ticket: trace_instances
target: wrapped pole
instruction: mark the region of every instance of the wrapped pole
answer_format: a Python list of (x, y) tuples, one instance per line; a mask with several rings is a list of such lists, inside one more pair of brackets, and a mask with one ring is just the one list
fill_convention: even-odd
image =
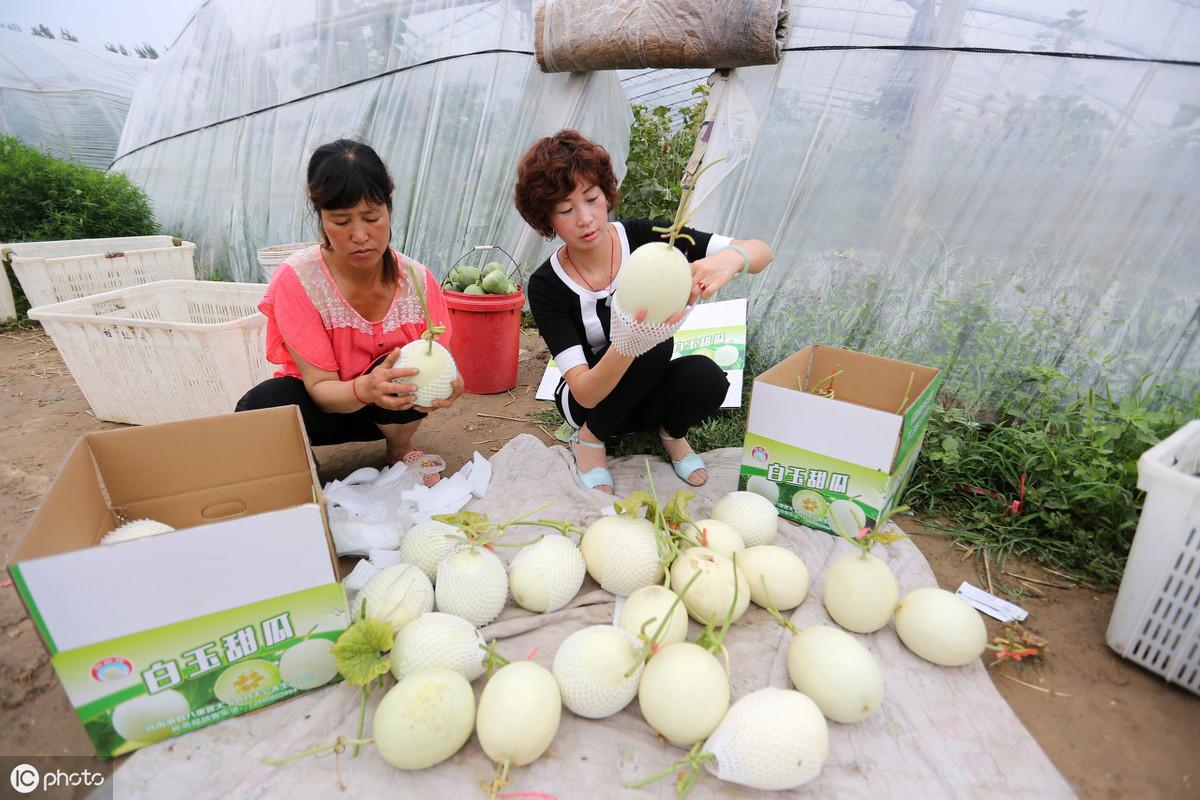
[(787, 40), (789, 7), (785, 0), (683, 0), (675, 3), (658, 0), (610, 0), (601, 4), (593, 0), (545, 0), (535, 13), (535, 47), (537, 60), (543, 72), (567, 72), (638, 68), (730, 68), (778, 63)]

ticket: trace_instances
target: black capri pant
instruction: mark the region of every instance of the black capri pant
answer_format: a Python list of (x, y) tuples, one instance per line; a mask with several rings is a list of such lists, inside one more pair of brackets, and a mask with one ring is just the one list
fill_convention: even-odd
[[(388, 410), (372, 404), (352, 413), (330, 413), (319, 408), (299, 378), (284, 376), (269, 379), (250, 389), (236, 404), (235, 412), (291, 405), (298, 405), (309, 440), (311, 445), (327, 445), (378, 440), (384, 437), (378, 425), (410, 423), (424, 418), (427, 414), (412, 409), (402, 410)], [(368, 372), (374, 369), (383, 359), (378, 359)]]
[(728, 391), (729, 383), (724, 371), (706, 356), (687, 356), (672, 360), (673, 339), (668, 339), (635, 359), (612, 391), (593, 408), (584, 408), (571, 395), (564, 379), (555, 392), (555, 401), (559, 411), (568, 422), (577, 428), (586, 423), (593, 434), (603, 442), (617, 435), (662, 427), (670, 437), (682, 437), (691, 428), (719, 409)]

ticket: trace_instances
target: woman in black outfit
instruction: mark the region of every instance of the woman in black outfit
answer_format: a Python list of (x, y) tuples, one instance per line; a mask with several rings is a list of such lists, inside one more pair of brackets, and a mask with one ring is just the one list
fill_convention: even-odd
[[(610, 345), (611, 306), (623, 263), (640, 245), (665, 238), (650, 228), (665, 224), (642, 219), (608, 222), (608, 217), (621, 198), (607, 151), (575, 131), (565, 130), (540, 140), (521, 158), (514, 201), (523, 218), (542, 236), (559, 238), (563, 245), (530, 276), (527, 293), (536, 323), (563, 376), (554, 396), (560, 413), (576, 430), (570, 444), (584, 486), (612, 493), (613, 483), (603, 444), (614, 436), (639, 430), (656, 429), (678, 476), (695, 487), (708, 480), (704, 464), (684, 438), (688, 429), (718, 409), (729, 387), (724, 372), (707, 356), (689, 356), (671, 360), (674, 340), (669, 333), (645, 352), (631, 356)], [(674, 244), (691, 262), (692, 284), (690, 303), (710, 298), (740, 272), (758, 273), (774, 259), (771, 249), (759, 240), (739, 240), (686, 228), (682, 229), (695, 243), (679, 237)], [(682, 317), (682, 312), (667, 320), (664, 330)], [(643, 319), (644, 309), (628, 311)]]

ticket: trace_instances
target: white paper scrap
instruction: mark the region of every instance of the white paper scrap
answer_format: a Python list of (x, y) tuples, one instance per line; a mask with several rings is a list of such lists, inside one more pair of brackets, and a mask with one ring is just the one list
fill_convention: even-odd
[(381, 570), (366, 559), (363, 559), (358, 562), (354, 568), (346, 577), (343, 581), (343, 585), (347, 591), (356, 593), (361, 590), (370, 579)]
[[(384, 468), (373, 482), (378, 487), (384, 487), (392, 485), (411, 472), (415, 473), (415, 470), (410, 470), (408, 466), (402, 462), (397, 463)], [(412, 481), (417, 481), (421, 479), (414, 475), (410, 476)]]
[(1028, 616), (1028, 612), (1016, 605), (993, 595), (964, 581), (954, 593), (963, 599), (979, 611), (988, 615), (1002, 622), (1024, 621)]
[(614, 606), (613, 620), (612, 625), (618, 627), (619, 627), (619, 620), (626, 601), (625, 597), (617, 595), (618, 596), (614, 596), (615, 601)]
[(335, 549), (338, 555), (365, 555), (374, 549), (394, 549), (399, 546), (401, 527), (393, 523), (381, 523), (365, 521), (352, 515), (343, 508), (336, 507), (329, 509), (329, 523)]
[(490, 483), (492, 472), (491, 463), (476, 450), (470, 464), (464, 466), (460, 472), (466, 473), (469, 490), (477, 498), (483, 497)]
[(352, 485), (360, 483), (372, 483), (380, 477), (380, 470), (372, 467), (362, 467), (347, 475), (340, 483)]
[(465, 477), (458, 473), (450, 478), (443, 479), (432, 487), (419, 485), (402, 493), (401, 498), (406, 502), (415, 504), (416, 508), (415, 518), (425, 522), (433, 514), (446, 514), (455, 513), (470, 501), (472, 495)]

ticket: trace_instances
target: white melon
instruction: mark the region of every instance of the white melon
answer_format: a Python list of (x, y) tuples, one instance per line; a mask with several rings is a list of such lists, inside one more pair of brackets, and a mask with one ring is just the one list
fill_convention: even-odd
[(789, 646), (787, 657), (789, 675), (796, 689), (811, 698), (828, 718), (841, 723), (855, 723), (867, 717), (879, 707), (884, 697), (884, 683), (878, 664), (870, 652), (858, 639), (839, 629), (829, 626), (811, 626), (796, 633)]
[(746, 576), (752, 601), (761, 607), (768, 608), (768, 597), (776, 609), (781, 611), (793, 609), (801, 604), (807, 595), (809, 584), (809, 574), (803, 560), (789, 549), (774, 545), (759, 545), (748, 549), (738, 555), (738, 567)]
[(744, 551), (746, 547), (740, 533), (729, 524), (715, 519), (701, 519), (687, 526), (687, 536), (700, 546), (705, 547), (728, 558), (732, 557), (733, 553)]
[(434, 601), (434, 589), (429, 580), (419, 568), (412, 564), (403, 563), (390, 566), (372, 576), (355, 598), (354, 608), (356, 612), (365, 605), (366, 617), (389, 622), (396, 631), (409, 622), (432, 609)]
[(895, 627), (900, 640), (913, 652), (922, 658), (943, 666), (963, 666), (975, 661), (983, 654), (987, 644), (987, 630), (980, 614), (963, 599), (948, 591), (933, 587), (924, 587), (907, 594), (895, 610)]
[(450, 669), (425, 669), (408, 676), (400, 681), (386, 693), (375, 710), (372, 725), (372, 734), (380, 756), (391, 765), (406, 770), (424, 769), (438, 764), (456, 753), (469, 738), (475, 723), (475, 698), (471, 686), (462, 675)]
[(435, 581), (438, 563), (464, 545), (461, 539), (450, 538), (459, 532), (457, 528), (446, 523), (434, 520), (412, 526), (406, 533), (401, 540), (398, 550), (401, 560), (416, 566), (430, 579), (431, 583)]
[(684, 641), (688, 634), (688, 617), (686, 609), (682, 602), (675, 604), (678, 596), (668, 588), (655, 584), (638, 589), (626, 599), (618, 621), (618, 626), (633, 635), (638, 636), (647, 620), (653, 620), (645, 628), (646, 636), (653, 636), (659, 625), (669, 612), (671, 617), (658, 644), (663, 646)]
[(642, 587), (660, 582), (664, 574), (664, 568), (660, 559), (654, 526), (646, 520), (623, 517), (618, 517), (624, 522), (605, 535), (597, 571), (601, 576), (599, 580), (601, 587), (615, 595), (627, 596)]
[(721, 625), (729, 614), (732, 606), (732, 620), (736, 621), (745, 613), (751, 598), (749, 585), (743, 572), (728, 558), (706, 548), (692, 547), (678, 555), (671, 566), (671, 585), (681, 593), (696, 573), (700, 574), (683, 595), (683, 602), (690, 616), (702, 624), (713, 622)]
[(574, 713), (585, 718), (598, 719), (610, 717), (625, 708), (637, 693), (643, 665), (639, 660), (640, 643), (635, 637), (620, 628), (609, 625), (594, 625), (574, 632), (561, 643), (555, 655), (552, 670), (561, 692), (563, 704)]
[(727, 523), (740, 533), (746, 547), (773, 543), (777, 532), (778, 516), (776, 508), (767, 498), (750, 491), (736, 491), (727, 495), (717, 503), (710, 514), (711, 518)]
[[(608, 540), (614, 531), (626, 526), (630, 518), (615, 516), (602, 516), (589, 525), (581, 538), (580, 547), (588, 573), (597, 583), (601, 583), (603, 576), (600, 572), (602, 555), (609, 549)], [(649, 522), (641, 520), (651, 533), (653, 534), (652, 527)]]
[(643, 717), (656, 731), (673, 744), (685, 749), (711, 735), (729, 709), (730, 692), (729, 681), (723, 665), (711, 652), (691, 642), (683, 642), (664, 647), (646, 663), (638, 689), (639, 707)]
[(578, 594), (586, 572), (585, 562), (579, 548), (568, 538), (555, 534), (550, 534), (532, 544), (521, 548), (511, 562), (509, 569), (509, 585), (514, 601), (523, 608), (539, 613), (558, 610), (568, 604)]
[(431, 343), (423, 339), (417, 339), (403, 346), (394, 368), (417, 368), (418, 374), (396, 378), (394, 382), (418, 386), (415, 396), (415, 404), (419, 406), (428, 406), (436, 401), (449, 398), (453, 391), (452, 382), (457, 375), (457, 368), (449, 350), (436, 342)]
[(439, 611), (457, 615), (477, 626), (483, 626), (494, 620), (502, 611), (508, 595), (508, 579), (503, 563), (493, 552), (483, 548), (461, 550), (449, 556), (439, 564), (435, 590), (436, 604)]
[(390, 654), (390, 670), (397, 681), (423, 669), (436, 668), (453, 669), (470, 682), (482, 675), (485, 669), (484, 642), (475, 626), (462, 617), (442, 612), (429, 612), (406, 625), (397, 633)]
[(125, 523), (116, 529), (108, 533), (101, 539), (100, 544), (107, 545), (121, 543), (176, 530), (172, 526), (150, 519), (139, 519)]
[(871, 633), (884, 627), (891, 618), (899, 597), (896, 580), (885, 562), (866, 552), (854, 552), (843, 555), (832, 564), (827, 573), (823, 587), (823, 599), (826, 610), (837, 624), (855, 633)]
[(692, 277), (690, 265), (681, 251), (665, 242), (650, 242), (637, 248), (623, 264), (618, 274), (618, 286), (615, 297), (616, 307), (630, 317), (635, 317), (642, 308), (647, 312), (643, 323), (650, 325), (659, 324), (674, 314), (684, 309), (691, 295)]
[(479, 700), (476, 722), (476, 730), (480, 746), (491, 761), (499, 763), (508, 762), (513, 767), (523, 766), (534, 761), (546, 751), (557, 731), (561, 716), (562, 701), (558, 684), (549, 671), (532, 661), (516, 661), (508, 664), (496, 672), (484, 687)]
[(718, 727), (706, 741), (702, 749), (716, 757), (704, 763), (705, 768), (721, 780), (760, 790), (775, 791), (791, 789), (807, 783), (818, 776), (828, 756), (828, 726), (817, 704), (800, 692), (775, 688), (765, 688), (744, 696), (731, 707)]

